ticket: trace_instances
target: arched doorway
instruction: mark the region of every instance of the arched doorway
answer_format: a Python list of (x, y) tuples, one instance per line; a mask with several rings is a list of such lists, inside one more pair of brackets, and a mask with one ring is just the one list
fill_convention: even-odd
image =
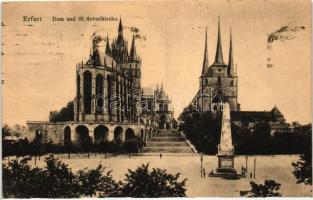
[(141, 139), (144, 140), (144, 131), (145, 130), (141, 129)]
[(64, 130), (64, 145), (66, 145), (66, 146), (70, 144), (71, 142), (71, 130), (69, 126), (66, 126)]
[(77, 126), (75, 130), (77, 139), (77, 144), (83, 146), (81, 147), (85, 147), (89, 145), (90, 145), (91, 141), (90, 142), (89, 131), (87, 127), (83, 125), (78, 125), (80, 126)]
[(133, 130), (134, 129), (128, 128), (125, 133), (125, 139), (128, 140), (128, 139), (135, 138), (135, 134)]
[(102, 125), (97, 126), (94, 130), (94, 143), (97, 144), (104, 141), (108, 140), (108, 134), (109, 130), (106, 126)]
[(162, 129), (167, 128), (165, 126), (167, 119), (167, 118), (166, 114), (164, 114), (160, 116), (159, 121), (159, 128)]
[(222, 96), (218, 94), (214, 96), (211, 103), (212, 103), (213, 111), (223, 111), (223, 107), (224, 101), (223, 96)]
[(37, 130), (36, 129), (35, 134), (34, 142), (38, 144), (42, 143), (43, 139), (43, 134), (41, 130)]
[(91, 113), (91, 98), (92, 82), (92, 76), (91, 72), (87, 71), (85, 71), (83, 75), (83, 87), (84, 103), (84, 108), (85, 113)]
[(122, 140), (123, 138), (123, 131), (124, 131), (122, 127), (121, 126), (117, 126), (114, 130), (114, 140)]

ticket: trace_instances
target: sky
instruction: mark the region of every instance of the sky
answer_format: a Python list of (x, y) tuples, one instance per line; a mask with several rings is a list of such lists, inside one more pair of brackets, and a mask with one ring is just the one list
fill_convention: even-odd
[[(118, 21), (77, 21), (78, 16), (97, 17), (104, 16), (118, 19), (122, 17), (123, 25), (127, 27), (136, 27), (145, 38), (136, 40), (137, 52), (142, 57), (142, 87), (154, 87), (163, 81), (164, 88), (173, 101), (175, 117), (188, 105), (198, 90), (203, 58), (205, 34), (205, 26), (208, 30), (208, 42), (209, 64), (213, 63), (215, 55), (217, 38), (217, 20), (219, 15), (221, 20), (221, 30), (224, 61), (228, 64), (229, 31), (232, 27), (234, 62), (237, 66), (238, 80), (238, 101), (241, 105), (241, 110), (250, 111), (269, 111), (276, 105), (284, 115), (288, 122), (297, 121), (304, 123), (311, 123), (311, 12), (310, 1), (270, 0), (213, 0), (209, 1), (153, 1), (143, 2), (139, 1), (117, 2), (35, 2), (3, 3), (2, 8), (2, 78), (4, 82), (2, 89), (2, 113), (3, 123), (13, 124), (24, 124), (28, 121), (48, 120), (49, 111), (58, 110), (75, 98), (75, 73), (76, 65), (89, 57), (92, 33), (108, 35), (110, 39), (117, 36)], [(284, 26), (305, 26), (304, 30), (289, 33), (293, 36), (286, 40), (275, 40), (268, 49), (267, 36)], [(53, 21), (52, 17), (76, 17), (76, 21)], [(123, 35), (131, 45), (132, 32), (126, 28)], [(24, 16), (41, 17), (42, 21), (23, 21)], [(268, 64), (273, 64), (269, 69)]]

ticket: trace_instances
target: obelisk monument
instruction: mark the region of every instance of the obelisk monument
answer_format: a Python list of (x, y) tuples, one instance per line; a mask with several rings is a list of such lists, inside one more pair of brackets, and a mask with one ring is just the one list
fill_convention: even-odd
[(232, 142), (231, 126), (230, 113), (230, 108), (228, 102), (224, 103), (224, 107), (222, 117), (222, 123), (221, 132), (220, 143), (218, 146), (218, 155), (217, 153), (218, 161), (218, 165), (217, 172), (220, 173), (236, 173), (236, 171), (234, 168), (234, 156), (235, 158), (234, 152), (234, 148)]

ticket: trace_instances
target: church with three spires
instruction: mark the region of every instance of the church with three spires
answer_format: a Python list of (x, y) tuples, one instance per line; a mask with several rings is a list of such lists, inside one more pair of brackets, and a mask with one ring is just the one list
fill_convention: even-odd
[(240, 105), (238, 102), (238, 84), (237, 65), (234, 64), (233, 51), (233, 46), (232, 33), (230, 28), (230, 40), (228, 56), (228, 61), (226, 64), (223, 57), (221, 30), (220, 29), (220, 18), (218, 18), (217, 42), (215, 58), (212, 64), (210, 66), (207, 43), (207, 28), (205, 34), (204, 55), (201, 76), (200, 74), (199, 81), (200, 83), (198, 92), (192, 100), (190, 104), (185, 108), (179, 119), (182, 119), (182, 116), (189, 113), (200, 112), (208, 112), (215, 113), (223, 110), (224, 103), (228, 103), (230, 109), (232, 122), (237, 125), (243, 128), (246, 128), (252, 131), (257, 123), (264, 122), (268, 122), (271, 128), (271, 133), (276, 133), (288, 129), (289, 126), (280, 110), (275, 106), (269, 111), (241, 111)]
[(211, 111), (218, 111), (223, 110), (223, 102), (229, 102), (231, 111), (236, 111), (240, 110), (240, 105), (237, 100), (238, 84), (238, 78), (233, 59), (232, 38), (231, 31), (230, 34), (230, 44), (228, 64), (225, 64), (223, 57), (222, 44), (221, 34), (220, 29), (220, 20), (218, 20), (218, 27), (217, 42), (216, 53), (214, 62), (210, 66), (209, 61), (207, 42), (207, 30), (206, 30), (204, 50), (204, 56), (202, 68), (202, 72), (200, 78), (200, 85), (199, 90), (197, 94), (192, 101), (191, 104), (191, 108), (202, 112)]

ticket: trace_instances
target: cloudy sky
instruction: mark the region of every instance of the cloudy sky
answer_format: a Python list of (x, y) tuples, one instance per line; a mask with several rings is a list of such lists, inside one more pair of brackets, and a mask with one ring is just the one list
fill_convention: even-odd
[[(221, 26), (224, 61), (228, 63), (229, 30), (232, 26), (233, 38), (234, 61), (237, 65), (239, 80), (239, 101), (242, 110), (270, 110), (275, 105), (282, 111), (288, 121), (299, 121), (303, 123), (311, 122), (311, 13), (309, 1), (269, 0), (250, 1), (242, 0), (214, 0), (209, 1), (160, 1), (140, 2), (136, 1), (128, 2), (91, 2), (15, 3), (4, 3), (2, 7), (3, 11), (2, 40), (2, 76), (5, 82), (2, 93), (3, 97), (3, 111), (2, 116), (5, 123), (14, 124), (18, 123), (23, 124), (28, 120), (47, 120), (50, 111), (59, 109), (75, 97), (75, 65), (88, 57), (90, 49), (90, 38), (94, 32), (112, 37), (117, 35), (118, 21), (84, 22), (52, 22), (53, 17), (90, 17), (111, 16), (117, 18), (122, 17), (123, 25), (129, 27), (137, 27), (146, 40), (137, 40), (137, 51), (142, 58), (142, 86), (155, 86), (163, 81), (165, 89), (173, 101), (176, 118), (183, 108), (188, 105), (198, 89), (203, 58), (205, 27), (208, 26), (208, 43), (209, 61), (211, 65), (215, 56), (217, 33), (217, 17), (221, 17)], [(288, 38), (284, 40), (275, 40), (269, 49), (267, 45), (267, 36), (283, 27), (305, 26), (299, 31), (286, 33)], [(43, 21), (33, 22), (23, 22), (23, 16), (41, 17)], [(124, 34), (130, 45), (132, 34), (128, 28)], [(268, 64), (273, 65), (269, 69)]]

